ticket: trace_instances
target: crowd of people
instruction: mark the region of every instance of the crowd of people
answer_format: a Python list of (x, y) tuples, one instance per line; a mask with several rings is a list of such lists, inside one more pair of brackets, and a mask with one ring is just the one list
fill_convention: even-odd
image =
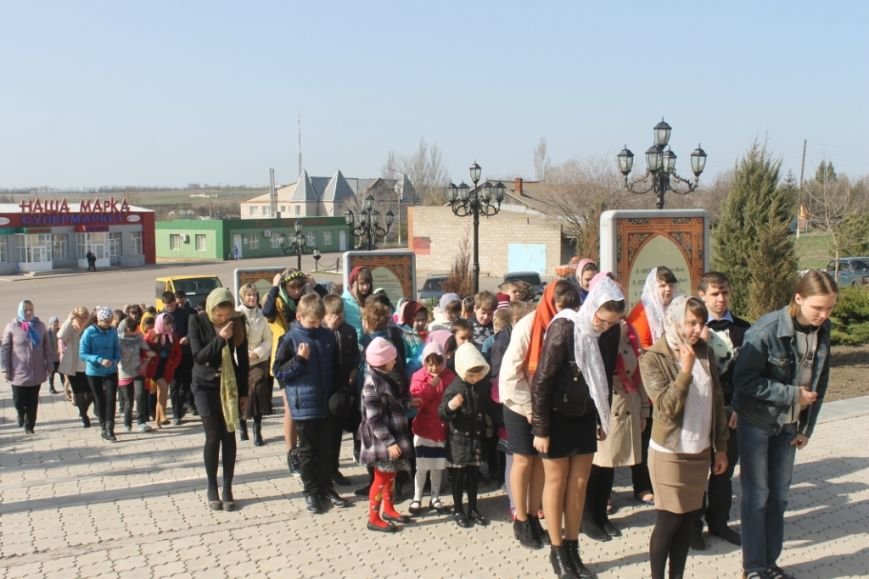
[[(680, 292), (675, 274), (663, 265), (650, 270), (639, 303), (629, 312), (619, 283), (590, 260), (580, 261), (574, 277), (549, 284), (536, 305), (529, 285), (519, 281), (471, 296), (445, 293), (435, 306), (407, 299), (393, 305), (384, 292), (375, 290), (370, 269), (354, 267), (341, 294), (292, 268), (276, 275), (266, 296), (247, 284), (235, 295), (225, 287), (213, 290), (200, 312), (191, 307), (182, 292), (163, 294), (161, 311), (145, 306), (74, 308), (62, 323), (54, 316), (45, 325), (35, 314), (34, 303), (24, 299), (2, 335), (2, 372), (12, 387), (20, 427), (34, 433), (41, 385), (46, 381), (54, 394), (56, 378), (88, 429), (92, 405), (104, 440), (117, 442), (116, 419), (120, 415), (124, 430), (146, 432), (179, 423), (187, 413), (197, 414), (203, 426), (208, 507), (217, 510), (236, 510), (232, 486), (239, 438), (263, 445), (262, 417), (272, 414), (273, 383), (280, 385), (288, 469), (300, 477), (306, 510), (314, 514), (351, 505), (335, 488), (350, 483), (337, 468), (343, 432), (352, 433), (354, 459), (368, 470), (368, 483), (355, 493), (368, 499), (366, 526), (373, 532), (396, 533), (426, 511), (449, 515), (460, 529), (490, 524), (477, 502), (481, 485), (504, 486), (515, 541), (532, 550), (549, 545), (549, 562), (558, 577), (593, 577), (580, 555), (579, 538), (611, 542), (622, 535), (611, 519), (614, 468), (630, 468), (635, 500), (655, 507), (656, 519), (648, 547), (652, 578), (683, 576), (689, 549), (705, 549), (702, 530), (743, 548), (743, 577), (755, 579), (791, 578), (777, 563), (783, 545), (783, 523), (796, 450), (808, 444), (826, 391), (829, 372), (830, 316), (839, 292), (835, 283), (825, 272), (809, 271), (797, 282), (791, 303), (750, 325), (729, 310), (730, 282), (725, 274), (710, 271), (701, 278), (697, 297)], [(742, 534), (729, 527), (734, 466), (741, 463)], [(451, 508), (441, 499), (446, 480), (453, 496)], [(411, 499), (405, 514), (396, 508), (403, 498)]]

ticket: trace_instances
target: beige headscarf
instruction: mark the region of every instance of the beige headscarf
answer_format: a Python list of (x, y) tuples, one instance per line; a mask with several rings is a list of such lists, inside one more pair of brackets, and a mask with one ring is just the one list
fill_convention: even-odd
[[(222, 411), (228, 432), (234, 432), (240, 421), (239, 410), (238, 389), (228, 340), (221, 352), (220, 383), (220, 395)], [(210, 292), (206, 300), (206, 313), (213, 324), (212, 314), (214, 309), (222, 304), (227, 304), (234, 310), (234, 296), (228, 288), (216, 288)]]

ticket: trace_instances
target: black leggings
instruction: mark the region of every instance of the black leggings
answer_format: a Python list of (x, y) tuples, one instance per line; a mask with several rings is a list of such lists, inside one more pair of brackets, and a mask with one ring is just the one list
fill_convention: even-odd
[(607, 511), (607, 503), (612, 491), (614, 479), (614, 468), (602, 467), (593, 465), (591, 471), (587, 488), (586, 497), (585, 514), (596, 524), (601, 527), (609, 522)]
[(702, 510), (693, 511), (688, 513), (679, 514), (657, 509), (655, 525), (650, 540), (650, 554), (651, 574), (653, 579), (664, 579), (667, 560), (669, 558), (670, 563), (669, 578), (682, 577), (684, 570), (689, 549), (689, 537), (694, 521), (701, 515)]
[(217, 472), (221, 446), (223, 450), (223, 500), (232, 501), (232, 484), (236, 459), (236, 446), (235, 433), (228, 432), (222, 414), (201, 417), (205, 433), (205, 442), (203, 452), (205, 466), (208, 483), (208, 500), (218, 500)]
[(450, 468), (452, 475), (452, 489), (454, 504), (454, 510), (461, 513), (465, 512), (462, 505), (463, 501), (463, 494), (467, 491), (468, 501), (468, 512), (477, 511), (477, 499), (479, 480), (479, 471), (477, 466), (465, 466), (465, 467)]

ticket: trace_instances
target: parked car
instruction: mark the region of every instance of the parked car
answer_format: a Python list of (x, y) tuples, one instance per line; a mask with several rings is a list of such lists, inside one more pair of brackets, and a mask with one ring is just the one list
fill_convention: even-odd
[(839, 264), (838, 279), (835, 272), (836, 260), (831, 260), (826, 269), (829, 274), (834, 277), (841, 287), (848, 286), (854, 287), (864, 285), (869, 285), (869, 257), (848, 257), (838, 259)]
[(542, 296), (546, 283), (541, 280), (539, 273), (531, 271), (524, 271), (522, 272), (510, 272), (505, 275), (501, 283), (501, 285), (508, 282), (523, 281), (531, 285), (535, 300), (540, 298)]
[(430, 299), (438, 300), (445, 292), (442, 288), (442, 284), (447, 280), (448, 276), (447, 274), (437, 274), (427, 277), (423, 285), (419, 290), (418, 295), (418, 300), (421, 301), (432, 300)]
[(184, 291), (191, 306), (195, 308), (200, 306), (204, 307), (208, 294), (214, 289), (222, 287), (222, 283), (218, 277), (213, 275), (182, 275), (176, 276), (156, 278), (155, 291), (155, 305), (158, 311), (162, 311), (163, 307), (161, 296), (166, 291), (174, 292), (178, 290)]

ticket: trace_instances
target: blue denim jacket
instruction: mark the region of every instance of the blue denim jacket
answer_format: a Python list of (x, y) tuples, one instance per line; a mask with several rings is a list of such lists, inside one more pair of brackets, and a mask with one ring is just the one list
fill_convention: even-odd
[[(791, 406), (799, 401), (799, 388), (796, 384), (798, 356), (794, 340), (795, 330), (792, 318), (786, 307), (766, 315), (747, 331), (733, 373), (734, 394), (732, 404), (740, 419), (744, 419), (770, 432), (779, 432)], [(818, 394), (817, 401), (799, 414), (799, 432), (807, 436), (811, 436), (827, 389), (829, 376), (830, 334), (831, 323), (828, 319), (818, 330), (818, 345), (812, 375), (811, 389)]]

